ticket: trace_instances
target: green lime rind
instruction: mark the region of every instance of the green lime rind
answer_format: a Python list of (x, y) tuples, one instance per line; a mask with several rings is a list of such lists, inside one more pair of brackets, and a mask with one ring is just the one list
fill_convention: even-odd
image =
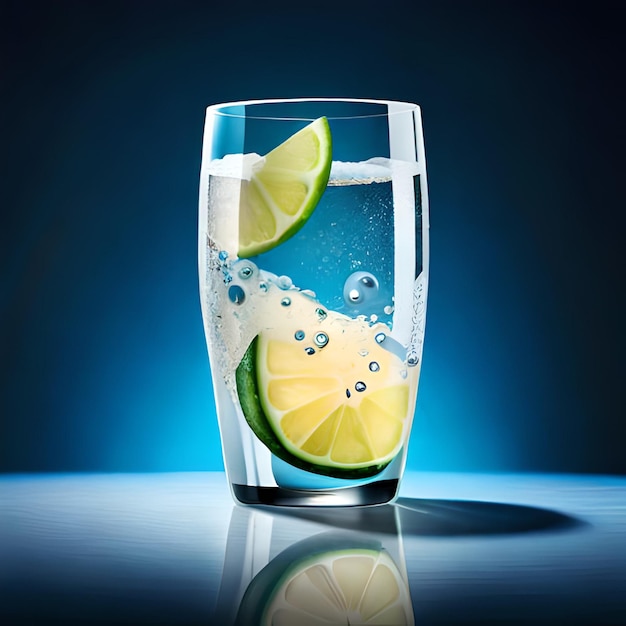
[(241, 601), (235, 624), (237, 626), (247, 626), (266, 623), (266, 612), (273, 598), (282, 585), (296, 573), (326, 556), (348, 555), (358, 553), (376, 556), (385, 550), (377, 539), (356, 537), (352, 534), (330, 532), (310, 537), (290, 546), (269, 562), (254, 578), (249, 584)]
[(274, 431), (262, 408), (258, 388), (256, 368), (258, 339), (258, 335), (251, 343), (236, 370), (236, 386), (240, 404), (246, 421), (259, 440), (276, 456), (292, 466), (305, 471), (340, 479), (357, 480), (372, 477), (381, 472), (391, 461), (366, 467), (349, 469), (338, 467), (313, 464), (299, 458), (284, 448)]

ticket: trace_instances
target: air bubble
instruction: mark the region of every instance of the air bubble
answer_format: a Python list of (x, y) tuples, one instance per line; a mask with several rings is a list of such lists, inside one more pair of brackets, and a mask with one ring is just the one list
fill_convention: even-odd
[(321, 308), (317, 308), (315, 311), (315, 312), (317, 316), (320, 321), (324, 320), (327, 316), (327, 312), (323, 309)]
[(366, 385), (364, 382), (360, 381), (355, 384), (355, 390), (358, 392), (362, 392), (366, 390)]
[(380, 366), (378, 362), (374, 361), (373, 361), (369, 363), (369, 370), (373, 372), (376, 372), (380, 370)]
[(228, 296), (231, 301), (235, 304), (240, 305), (244, 302), (245, 298), (245, 292), (240, 286), (236, 285), (232, 285), (228, 291)]
[(375, 341), (380, 344), (383, 343), (386, 338), (386, 334), (381, 332), (375, 335)]
[(347, 398), (350, 398), (351, 397), (351, 393), (349, 389), (346, 389), (346, 394)]
[(269, 288), (267, 283), (262, 281), (262, 282), (259, 283), (259, 288), (262, 292), (267, 293)]
[(223, 262), (224, 261), (228, 258), (228, 252), (223, 250), (219, 252), (218, 256), (219, 260)]
[(277, 286), (282, 290), (287, 290), (291, 288), (293, 284), (292, 279), (285, 275), (281, 275), (283, 276), (278, 277), (276, 281)]
[(378, 296), (379, 284), (375, 276), (367, 272), (361, 271), (357, 271), (350, 275), (344, 284), (343, 295), (345, 302), (350, 305), (355, 305), (370, 301), (374, 299)]
[(283, 307), (287, 307), (291, 305), (291, 299), (288, 297), (283, 297), (280, 302)]
[(251, 277), (253, 273), (253, 269), (249, 266), (243, 266), (238, 272), (238, 274), (240, 278), (245, 280)]
[(400, 371), (400, 376), (404, 379), (406, 379), (408, 374), (406, 370), (405, 371), (404, 369)]
[(358, 354), (363, 357), (367, 356), (369, 353), (370, 352), (366, 349), (363, 349), (359, 350)]
[(303, 330), (299, 330), (295, 332), (294, 336), (297, 341), (302, 341), (305, 337), (305, 333)]
[(372, 314), (371, 316), (370, 314), (370, 320), (373, 324), (374, 323), (378, 320), (378, 316), (376, 314)]
[(315, 344), (320, 348), (324, 347), (328, 344), (329, 338), (325, 333), (321, 332), (320, 332), (315, 335), (314, 340)]
[(394, 310), (392, 306), (388, 305), (383, 308), (385, 314), (390, 315), (393, 311)]
[(305, 350), (306, 354), (311, 355), (312, 355), (316, 352), (315, 351), (312, 347), (306, 347)]
[(409, 355), (407, 359), (407, 363), (409, 367), (413, 367), (417, 365), (419, 361), (419, 359), (418, 355), (413, 353)]

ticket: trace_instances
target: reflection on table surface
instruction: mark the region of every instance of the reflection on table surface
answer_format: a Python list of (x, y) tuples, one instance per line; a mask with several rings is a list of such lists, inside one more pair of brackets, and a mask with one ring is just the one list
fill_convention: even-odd
[[(337, 530), (334, 523), (338, 512), (320, 511), (322, 525), (287, 515), (278, 515), (266, 509), (234, 507), (229, 528), (222, 579), (216, 607), (216, 616), (220, 623), (245, 626), (249, 624), (414, 624), (413, 612), (396, 507), (381, 507), (386, 527), (384, 534), (366, 530)], [(325, 521), (324, 512), (329, 514)]]
[(276, 509), (234, 506), (222, 473), (182, 473), (141, 475), (28, 475), (0, 477), (0, 624), (254, 624), (379, 623), (398, 624), (543, 624), (564, 622), (578, 624), (626, 624), (626, 478), (596, 476), (408, 474), (396, 504), (364, 509)]

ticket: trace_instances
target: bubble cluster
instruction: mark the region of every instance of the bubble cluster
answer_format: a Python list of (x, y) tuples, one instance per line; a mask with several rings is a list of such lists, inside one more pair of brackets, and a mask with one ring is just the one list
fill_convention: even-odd
[(227, 287), (227, 296), (230, 302), (238, 306), (242, 305), (255, 290), (255, 286), (254, 281), (249, 280), (256, 274), (258, 274), (258, 269), (255, 264), (247, 260), (231, 262), (228, 261), (228, 253), (222, 250), (218, 255), (220, 262), (220, 267), (224, 283)]

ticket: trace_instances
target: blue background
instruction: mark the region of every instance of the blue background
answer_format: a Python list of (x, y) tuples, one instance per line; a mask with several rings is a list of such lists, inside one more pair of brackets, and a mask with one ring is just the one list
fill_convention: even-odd
[(431, 208), (431, 276), (423, 373), (409, 460), (411, 469), (437, 470), (626, 472), (624, 388), (624, 180), (625, 176), (624, 11), (622, 2), (594, 2), (592, 6), (551, 2), (343, 2), (230, 4), (231, 10), (208, 2), (26, 2), (5, 0), (0, 13), (2, 184), (0, 243), (0, 471), (153, 471), (222, 469), (197, 288), (197, 196), (204, 109), (209, 104), (237, 99), (300, 96), (344, 96), (415, 101), (423, 107)]

